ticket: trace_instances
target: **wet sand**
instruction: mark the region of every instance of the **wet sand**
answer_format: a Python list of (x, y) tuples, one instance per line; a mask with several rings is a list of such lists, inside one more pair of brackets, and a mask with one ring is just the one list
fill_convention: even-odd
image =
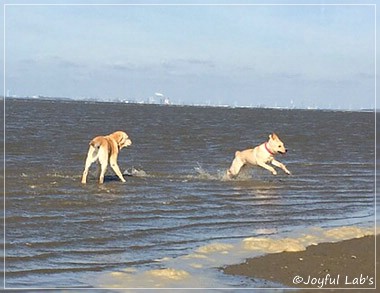
[[(286, 252), (270, 254), (248, 260), (242, 264), (227, 266), (223, 271), (228, 274), (246, 276), (252, 279), (261, 279), (276, 283), (283, 284), (285, 288), (367, 288), (375, 288), (376, 279), (375, 278), (375, 236), (367, 236), (362, 238), (347, 240), (335, 243), (323, 243), (307, 247), (306, 251), (294, 252)], [(378, 244), (379, 239), (377, 235), (376, 239)], [(353, 290), (358, 293), (358, 289)]]

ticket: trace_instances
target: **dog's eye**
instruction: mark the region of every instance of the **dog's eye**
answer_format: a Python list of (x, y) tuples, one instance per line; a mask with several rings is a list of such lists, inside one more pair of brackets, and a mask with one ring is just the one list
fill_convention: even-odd
[(279, 145), (279, 149), (280, 148), (283, 146)]

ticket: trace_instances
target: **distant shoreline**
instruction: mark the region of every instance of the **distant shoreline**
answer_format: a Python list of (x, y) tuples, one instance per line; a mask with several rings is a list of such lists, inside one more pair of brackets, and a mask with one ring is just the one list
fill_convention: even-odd
[[(249, 259), (244, 263), (240, 264), (227, 266), (223, 270), (225, 274), (244, 276), (254, 279), (260, 279), (285, 285), (288, 288), (311, 288), (315, 289), (336, 288), (375, 288), (379, 278), (375, 274), (375, 237), (373, 236), (364, 236), (366, 237), (352, 239), (334, 243), (323, 243), (307, 247), (306, 251), (292, 252), (285, 252), (269, 254), (255, 258)], [(378, 234), (376, 240), (380, 240)]]
[(277, 107), (257, 105), (255, 106), (236, 106), (224, 104), (217, 104), (213, 105), (205, 104), (175, 104), (177, 103), (169, 104), (152, 103), (140, 101), (118, 100), (119, 99), (112, 100), (90, 99), (77, 99), (61, 97), (45, 97), (41, 96), (37, 97), (6, 97), (0, 96), (0, 100), (33, 101), (45, 101), (62, 102), (85, 103), (107, 103), (114, 104), (137, 105), (164, 106), (165, 107), (188, 107), (211, 108), (234, 109), (254, 109), (277, 110), (285, 110), (292, 111), (290, 110), (311, 111), (338, 112), (357, 112), (372, 113), (379, 112), (380, 108), (378, 109), (370, 109), (365, 108), (361, 109), (345, 109), (331, 108), (303, 107), (296, 107), (292, 108), (288, 107)]

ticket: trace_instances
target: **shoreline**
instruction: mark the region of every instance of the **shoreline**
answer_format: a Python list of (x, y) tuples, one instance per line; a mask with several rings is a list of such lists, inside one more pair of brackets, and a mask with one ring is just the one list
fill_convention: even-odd
[[(378, 261), (375, 265), (375, 236), (371, 235), (342, 241), (333, 243), (329, 242), (309, 246), (303, 251), (274, 253), (248, 259), (243, 263), (224, 267), (223, 272), (229, 275), (243, 276), (253, 279), (267, 280), (267, 281), (283, 285), (287, 288), (310, 288), (317, 289), (332, 288), (336, 289), (343, 288), (347, 289), (350, 288), (376, 288), (376, 283), (378, 278), (375, 274), (375, 266), (380, 262)], [(380, 240), (377, 235), (376, 240)], [(376, 249), (378, 252), (379, 244)]]

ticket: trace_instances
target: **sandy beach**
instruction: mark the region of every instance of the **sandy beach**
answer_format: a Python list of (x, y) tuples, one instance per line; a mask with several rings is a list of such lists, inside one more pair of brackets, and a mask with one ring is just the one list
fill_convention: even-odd
[[(262, 279), (276, 283), (283, 284), (285, 288), (349, 288), (375, 288), (377, 278), (375, 278), (375, 236), (367, 236), (361, 238), (346, 240), (335, 243), (323, 243), (316, 245), (309, 246), (305, 251), (293, 252), (285, 252), (269, 254), (259, 257), (250, 259), (241, 264), (228, 266), (223, 271), (228, 274), (246, 276), (252, 279)], [(376, 235), (377, 243), (379, 239)], [(358, 293), (358, 289), (353, 290)]]

